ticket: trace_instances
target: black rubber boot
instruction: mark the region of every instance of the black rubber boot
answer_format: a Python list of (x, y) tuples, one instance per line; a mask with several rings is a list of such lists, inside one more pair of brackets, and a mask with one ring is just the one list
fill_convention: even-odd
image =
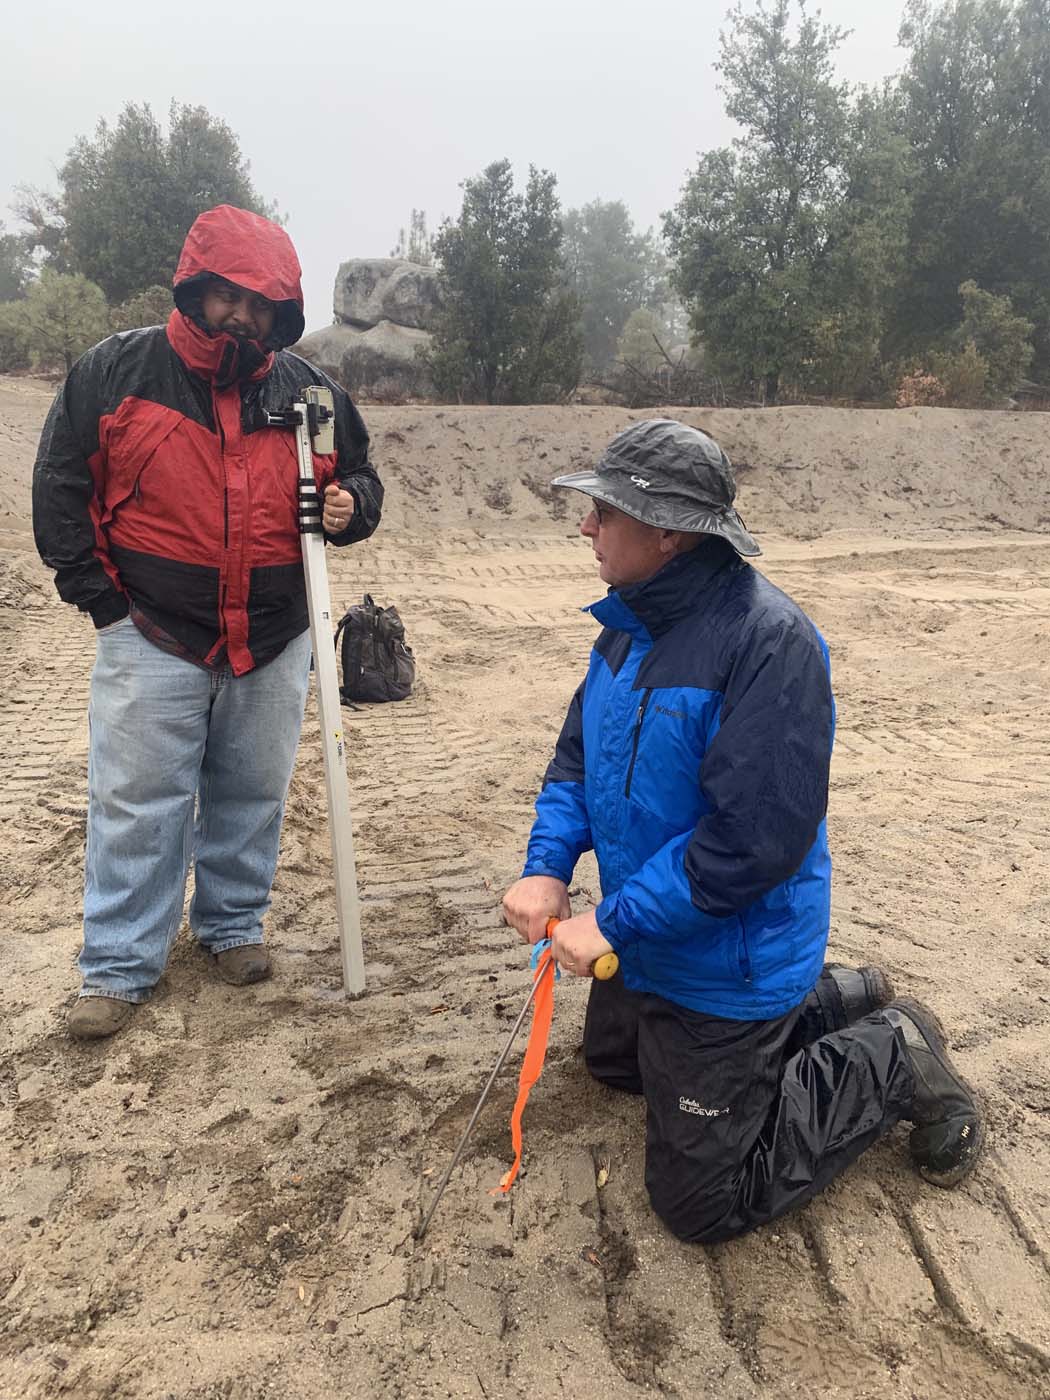
[(841, 1030), (889, 1004), (893, 999), (894, 991), (887, 973), (881, 967), (867, 966), (855, 969), (832, 963), (825, 965), (817, 982), (801, 1004), (790, 1052), (806, 1047), (824, 1036)]
[(911, 999), (897, 999), (881, 1012), (902, 1038), (915, 1081), (915, 1095), (908, 1116), (914, 1125), (910, 1138), (910, 1151), (922, 1178), (945, 1189), (956, 1185), (973, 1171), (984, 1144), (985, 1130), (982, 1112), (974, 1091), (956, 1071), (947, 1054), (944, 1032), (933, 1012)]
[(830, 975), (842, 1004), (846, 1026), (888, 1005), (894, 999), (894, 989), (888, 974), (880, 966), (865, 966), (858, 968), (850, 968), (839, 964), (827, 963), (823, 972)]

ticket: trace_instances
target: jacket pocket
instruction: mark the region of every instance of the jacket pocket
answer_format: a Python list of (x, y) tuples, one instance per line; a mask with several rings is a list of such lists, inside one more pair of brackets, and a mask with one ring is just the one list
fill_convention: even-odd
[(749, 984), (752, 980), (753, 972), (751, 953), (746, 926), (742, 918), (738, 916), (737, 963), (740, 977)]
[[(129, 399), (122, 404), (109, 428), (105, 443), (106, 463), (102, 491), (103, 514), (101, 522), (104, 526), (112, 519), (119, 506), (141, 491), (142, 476), (161, 446), (182, 421), (181, 415), (171, 410)], [(137, 409), (128, 408), (129, 404), (137, 404)]]
[(637, 708), (636, 717), (632, 738), (629, 763), (625, 785), (625, 797), (629, 799), (631, 795), (631, 788), (645, 714), (652, 695), (652, 688), (645, 690), (643, 697)]

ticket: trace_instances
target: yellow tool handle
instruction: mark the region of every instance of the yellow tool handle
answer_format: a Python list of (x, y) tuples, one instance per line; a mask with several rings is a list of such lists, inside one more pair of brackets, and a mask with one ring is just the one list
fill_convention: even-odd
[[(598, 957), (589, 970), (589, 975), (599, 980), (609, 980), (615, 975), (619, 967), (618, 956), (613, 952), (609, 952)], [(552, 917), (547, 920), (546, 931), (546, 937), (551, 938), (559, 920)]]
[(591, 975), (598, 980), (608, 980), (615, 975), (619, 967), (618, 957), (613, 951), (601, 956), (595, 961), (590, 970)]

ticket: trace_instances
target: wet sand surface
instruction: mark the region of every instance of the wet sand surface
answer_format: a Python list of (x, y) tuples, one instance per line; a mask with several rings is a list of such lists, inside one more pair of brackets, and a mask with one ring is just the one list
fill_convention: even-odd
[[(1037, 415), (797, 410), (680, 415), (711, 428), (740, 466), (740, 509), (767, 551), (759, 566), (806, 608), (830, 642), (839, 715), (829, 817), (835, 877), (831, 956), (885, 965), (900, 990), (929, 1001), (947, 1027), (954, 1056), (987, 1105), (993, 1143), (975, 1177), (951, 1194), (924, 1185), (912, 1171), (901, 1126), (807, 1208), (742, 1240), (705, 1250), (676, 1243), (650, 1213), (642, 1183), (643, 1105), (590, 1082), (579, 1053), (586, 985), (560, 982), (548, 1065), (525, 1114), (526, 1167), (508, 1199), (490, 1195), (510, 1160), (508, 1121), (520, 1056), (512, 1056), (422, 1244), (414, 1231), (529, 987), (525, 952), (499, 921), (498, 896), (518, 872), (536, 790), (595, 630), (578, 608), (600, 594), (588, 545), (576, 535), (577, 500), (547, 491), (550, 476), (586, 462), (633, 415), (610, 409), (366, 409), (390, 505), (374, 540), (330, 557), (337, 607), (368, 593), (399, 606), (420, 666), (417, 693), (406, 703), (344, 711), (369, 984), (362, 1001), (343, 999), (316, 709), (311, 701), (290, 796), (268, 933), (274, 980), (243, 991), (223, 985), (183, 929), (158, 992), (114, 1042), (85, 1048), (67, 1040), (62, 1019), (77, 989), (91, 626), (59, 603), (28, 534), (28, 473), (49, 393), (30, 381), (0, 380), (0, 808), (3, 1010), (0, 1026), (0, 1396), (225, 1400), (335, 1396), (629, 1397), (645, 1393), (764, 1400), (787, 1396), (1007, 1400), (1050, 1394), (1050, 539), (1046, 509), (1047, 418)], [(578, 909), (597, 897), (593, 864), (582, 863), (574, 890)]]

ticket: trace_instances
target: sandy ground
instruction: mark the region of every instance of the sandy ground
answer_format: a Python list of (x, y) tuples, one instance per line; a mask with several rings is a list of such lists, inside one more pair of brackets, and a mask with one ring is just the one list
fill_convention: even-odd
[[(762, 567), (808, 609), (831, 643), (840, 714), (829, 819), (836, 869), (832, 952), (844, 961), (878, 960), (947, 1022), (959, 1063), (986, 1098), (994, 1143), (974, 1179), (952, 1194), (924, 1186), (912, 1172), (901, 1127), (808, 1208), (743, 1240), (706, 1250), (676, 1244), (650, 1215), (642, 1186), (642, 1105), (590, 1083), (578, 1054), (586, 986), (567, 979), (559, 986), (550, 1059), (526, 1115), (526, 1169), (508, 1200), (489, 1195), (509, 1159), (508, 1117), (518, 1060), (499, 1083), (423, 1245), (412, 1235), (529, 984), (522, 949), (499, 923), (498, 894), (517, 872), (535, 790), (593, 633), (576, 609), (599, 594), (572, 500), (559, 505), (543, 485), (555, 471), (583, 462), (633, 415), (613, 410), (372, 409), (366, 412), (390, 495), (386, 526), (374, 540), (333, 560), (333, 595), (345, 605), (367, 590), (400, 606), (419, 659), (420, 687), (410, 702), (346, 713), (369, 982), (363, 1001), (342, 999), (318, 738), (311, 714), (293, 783), (270, 925), (274, 981), (242, 992), (221, 985), (183, 932), (156, 997), (112, 1044), (73, 1046), (62, 1025), (76, 987), (91, 628), (56, 601), (26, 529), (30, 459), (48, 397), (40, 385), (0, 380), (0, 830), (4, 924), (0, 952), (0, 1396), (207, 1400), (328, 1397), (628, 1397), (646, 1393), (756, 1400), (798, 1396), (994, 1400), (1050, 1395), (1050, 737), (1050, 545), (1045, 416), (812, 410), (683, 414), (712, 428), (741, 467), (741, 509), (767, 548)], [(579, 906), (596, 893), (589, 865), (576, 886)]]

